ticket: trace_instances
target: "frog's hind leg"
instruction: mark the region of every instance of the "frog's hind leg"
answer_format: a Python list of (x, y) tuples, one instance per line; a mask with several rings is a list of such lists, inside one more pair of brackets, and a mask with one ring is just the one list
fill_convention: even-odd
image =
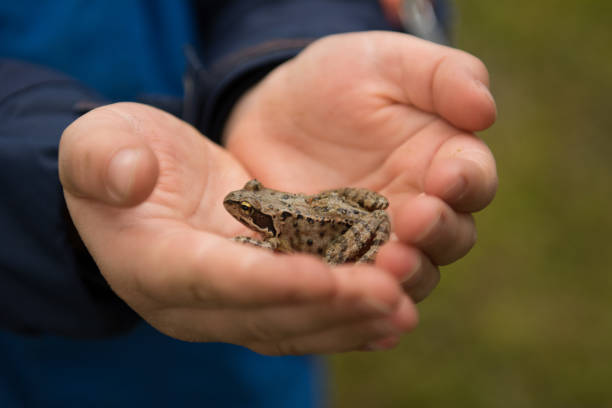
[(355, 223), (343, 234), (334, 240), (328, 247), (325, 253), (324, 258), (326, 262), (333, 265), (349, 262), (373, 262), (379, 247), (388, 240), (390, 227), (388, 216), (383, 210), (376, 210), (370, 216)]
[(390, 223), (388, 218), (385, 213), (384, 221), (382, 220), (375, 232), (372, 242), (368, 250), (358, 259), (357, 263), (373, 263), (378, 252), (381, 246), (389, 239), (390, 233)]
[(275, 250), (277, 246), (273, 243), (269, 241), (264, 241), (249, 237), (245, 236), (238, 236), (231, 239), (233, 240), (233, 241), (245, 244), (247, 244), (262, 248), (270, 249), (271, 250)]
[(376, 210), (385, 210), (388, 206), (388, 200), (383, 196), (373, 191), (363, 188), (358, 188), (346, 187), (333, 190), (329, 190), (320, 194), (323, 196), (327, 194), (336, 194), (341, 198), (356, 206), (372, 212)]

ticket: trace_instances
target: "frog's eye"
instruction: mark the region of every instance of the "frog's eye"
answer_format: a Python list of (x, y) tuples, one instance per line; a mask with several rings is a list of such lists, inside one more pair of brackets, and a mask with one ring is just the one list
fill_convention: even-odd
[(248, 212), (250, 213), (252, 210), (253, 209), (251, 204), (245, 201), (244, 201), (240, 203), (240, 206), (243, 211)]

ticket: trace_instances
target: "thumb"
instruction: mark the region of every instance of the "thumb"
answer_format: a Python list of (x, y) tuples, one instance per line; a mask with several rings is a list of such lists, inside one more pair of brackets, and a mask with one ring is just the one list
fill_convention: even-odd
[(94, 110), (76, 120), (64, 131), (60, 142), (58, 159), (60, 180), (66, 194), (99, 201), (116, 206), (131, 206), (139, 204), (149, 196), (157, 182), (159, 171), (158, 161), (153, 151), (147, 146), (143, 137), (139, 135), (137, 125), (131, 116), (121, 110), (119, 105), (112, 105)]

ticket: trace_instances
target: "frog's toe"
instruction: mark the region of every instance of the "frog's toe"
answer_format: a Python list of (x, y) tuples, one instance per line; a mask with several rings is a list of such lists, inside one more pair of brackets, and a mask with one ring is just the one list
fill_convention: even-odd
[(250, 237), (242, 236), (239, 236), (232, 238), (233, 241), (245, 244), (247, 244), (262, 248), (273, 250), (275, 249), (275, 246), (271, 243), (267, 241), (258, 240)]

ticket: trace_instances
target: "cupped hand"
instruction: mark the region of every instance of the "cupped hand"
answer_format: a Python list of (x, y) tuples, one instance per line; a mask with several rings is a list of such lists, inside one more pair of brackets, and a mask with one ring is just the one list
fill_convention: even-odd
[(435, 287), (439, 279), (438, 265), (448, 264), (464, 256), (475, 243), (476, 231), (471, 213), (485, 207), (493, 198), (497, 184), (495, 161), (488, 147), (472, 133), (489, 127), (496, 118), (496, 107), (488, 88), (488, 73), (481, 61), (466, 53), (398, 33), (369, 32), (331, 36), (315, 42), (295, 58), (278, 67), (241, 99), (229, 119), (224, 135), (224, 144), (249, 172), (270, 187), (282, 190), (312, 192), (343, 186), (367, 187), (389, 197), (392, 228), (399, 239), (384, 246), (377, 258), (377, 264), (397, 276), (414, 300), (420, 301)]
[(300, 255), (285, 256), (233, 242), (227, 238), (244, 232), (242, 226), (223, 210), (222, 199), (230, 191), (241, 187), (250, 177), (243, 167), (226, 151), (210, 142), (190, 126), (170, 115), (150, 107), (134, 104), (114, 104), (97, 109), (80, 118), (65, 130), (60, 143), (59, 171), (71, 217), (84, 242), (112, 289), (146, 320), (162, 332), (180, 339), (192, 341), (218, 341), (239, 344), (265, 354), (301, 354), (392, 347), (401, 333), (411, 329), (416, 323), (415, 307), (391, 275), (376, 267), (361, 265), (331, 268), (314, 258)]

